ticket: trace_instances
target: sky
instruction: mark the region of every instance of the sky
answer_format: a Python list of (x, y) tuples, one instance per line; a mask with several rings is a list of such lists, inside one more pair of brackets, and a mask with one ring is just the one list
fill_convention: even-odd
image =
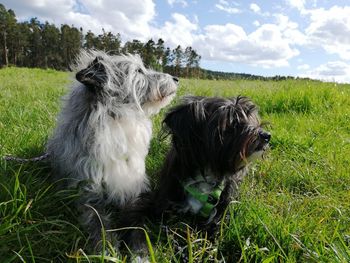
[(191, 46), (202, 56), (200, 66), (206, 69), (229, 72), (244, 73), (267, 76), (284, 75), (315, 78), (324, 80), (350, 83), (350, 0), (282, 0), (278, 1), (248, 0), (244, 1), (214, 0), (57, 0), (0, 0), (6, 8), (14, 10), (18, 19), (24, 21), (36, 16), (41, 22), (47, 21), (58, 26), (65, 23), (101, 34), (103, 28), (114, 33), (120, 33), (123, 42), (134, 39), (145, 40), (163, 38), (165, 45), (173, 48), (180, 44), (182, 47)]

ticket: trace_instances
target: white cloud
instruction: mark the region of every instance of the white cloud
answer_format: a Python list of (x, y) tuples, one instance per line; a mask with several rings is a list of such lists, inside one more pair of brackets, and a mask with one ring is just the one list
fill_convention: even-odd
[(328, 77), (328, 76), (332, 77), (339, 76), (343, 76), (350, 72), (349, 71), (350, 65), (342, 61), (332, 61), (334, 62), (329, 62), (320, 66), (315, 70), (319, 75)]
[(305, 31), (308, 36), (311, 44), (316, 45), (321, 45), (328, 53), (333, 54), (337, 54), (341, 59), (350, 60), (350, 6), (341, 7), (335, 6), (327, 10), (321, 9), (309, 10), (305, 12), (310, 16), (310, 24)]
[(167, 44), (173, 47), (179, 45), (186, 46), (190, 46), (194, 42), (194, 38), (196, 37), (195, 33), (198, 29), (198, 20), (192, 22), (183, 15), (175, 12), (172, 16), (172, 21), (166, 21), (164, 26), (158, 29), (154, 28), (153, 31), (153, 35), (161, 38), (167, 42)]
[[(219, 3), (215, 5), (216, 8), (222, 11), (226, 12), (230, 14), (236, 14), (241, 13), (241, 10), (235, 7), (230, 6), (230, 3), (228, 1), (224, 0), (219, 0)], [(233, 2), (231, 3), (237, 6), (237, 3)]]
[(284, 38), (288, 40), (290, 44), (295, 45), (304, 45), (308, 43), (308, 41), (307, 36), (298, 29), (299, 25), (295, 22), (291, 21), (288, 16), (281, 14), (276, 14), (274, 15), (276, 22), (276, 24), (280, 29), (282, 33)]
[(293, 57), (298, 55), (299, 51), (290, 47), (289, 43), (284, 39), (280, 30), (276, 25), (268, 24), (263, 25), (250, 34), (247, 34), (242, 27), (232, 24), (228, 24), (224, 25), (211, 25), (204, 28), (205, 34), (199, 36), (194, 45), (205, 60), (220, 60), (232, 62), (240, 62), (256, 66), (261, 66), (266, 68), (275, 67), (288, 66), (288, 60)]
[(228, 6), (229, 4), (229, 2), (225, 0), (219, 0), (219, 2), (220, 4)]
[(286, 0), (286, 3), (291, 7), (298, 9), (300, 11), (304, 10), (305, 2), (305, 0)]
[(350, 81), (350, 64), (346, 63), (343, 61), (332, 61), (321, 65), (315, 69), (308, 71), (304, 74), (301, 76), (308, 77), (328, 81), (342, 82), (346, 82), (349, 83)]
[(179, 4), (183, 6), (181, 7), (187, 7), (188, 5), (188, 3), (184, 0), (167, 0), (167, 1), (170, 6), (174, 6), (174, 4)]
[(274, 16), (276, 20), (276, 24), (283, 30), (288, 29), (294, 29), (298, 28), (298, 24), (294, 22), (290, 21), (289, 17), (283, 14), (275, 14)]
[(310, 69), (310, 65), (306, 64), (304, 64), (297, 66), (297, 69), (300, 70), (306, 70)]
[(54, 1), (46, 0), (34, 0), (30, 1), (24, 0), (3, 0), (3, 4), (8, 8), (14, 9), (17, 17), (21, 20), (26, 20), (36, 15), (41, 22), (48, 21), (57, 25), (66, 23), (78, 27), (82, 27), (86, 30), (89, 29), (96, 33), (100, 33), (102, 28), (115, 32), (119, 32), (125, 38), (138, 38), (142, 40), (151, 35), (150, 28), (150, 24), (155, 16), (155, 3), (151, 0), (134, 0), (130, 1), (116, 0), (84, 0), (84, 2), (73, 0), (58, 0)]
[(254, 26), (259, 27), (260, 26), (260, 22), (257, 20), (256, 19), (253, 23)]
[(226, 12), (230, 14), (236, 14), (241, 12), (241, 10), (237, 8), (228, 6), (225, 6), (220, 4), (216, 4), (215, 7), (220, 10)]
[(256, 14), (264, 17), (268, 17), (272, 15), (268, 12), (262, 12), (261, 8), (255, 3), (251, 3), (249, 6), (249, 9)]
[(251, 3), (250, 6), (250, 8), (253, 12), (258, 13), (261, 11), (260, 7), (256, 4), (255, 3)]

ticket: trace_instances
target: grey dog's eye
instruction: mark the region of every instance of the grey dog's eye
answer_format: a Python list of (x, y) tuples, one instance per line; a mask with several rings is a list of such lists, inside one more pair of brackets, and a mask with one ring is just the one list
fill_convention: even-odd
[(138, 69), (137, 72), (142, 74), (143, 73), (142, 69)]

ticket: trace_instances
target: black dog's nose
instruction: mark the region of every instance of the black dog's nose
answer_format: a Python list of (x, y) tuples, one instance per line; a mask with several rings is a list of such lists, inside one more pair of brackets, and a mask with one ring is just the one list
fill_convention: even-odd
[(261, 131), (260, 130), (259, 135), (261, 138), (262, 139), (266, 142), (268, 143), (269, 142), (271, 138), (271, 134), (269, 132)]
[(179, 78), (174, 76), (173, 75), (173, 79), (177, 84), (179, 82)]

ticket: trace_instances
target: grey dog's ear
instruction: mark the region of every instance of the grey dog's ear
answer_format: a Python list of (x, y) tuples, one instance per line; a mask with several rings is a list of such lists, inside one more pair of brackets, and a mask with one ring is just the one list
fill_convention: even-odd
[(87, 87), (89, 90), (94, 91), (103, 87), (107, 80), (107, 76), (105, 67), (101, 62), (102, 58), (100, 57), (96, 57), (89, 65), (87, 68), (83, 69), (76, 73), (76, 79)]

